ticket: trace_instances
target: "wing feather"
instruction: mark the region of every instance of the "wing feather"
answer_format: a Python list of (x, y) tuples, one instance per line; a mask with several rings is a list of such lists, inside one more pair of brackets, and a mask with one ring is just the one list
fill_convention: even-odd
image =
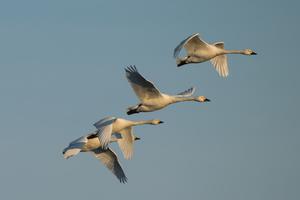
[(75, 140), (70, 143), (69, 143), (68, 147), (66, 147), (63, 151), (63, 155), (65, 159), (67, 159), (78, 154), (82, 149), (82, 147), (86, 144), (87, 140), (87, 137), (85, 136), (83, 136)]
[(135, 66), (130, 66), (125, 69), (126, 75), (126, 77), (131, 85), (134, 91), (138, 97), (142, 102), (145, 100), (159, 97), (162, 95), (161, 94), (157, 88), (155, 87), (153, 83), (147, 80), (140, 74)]
[[(227, 61), (227, 56), (224, 54), (222, 55), (217, 56), (210, 60), (212, 64), (220, 76), (225, 77), (227, 77), (229, 73), (229, 71)], [(224, 49), (224, 42), (218, 42), (213, 44), (218, 48)]]
[(119, 180), (121, 183), (125, 183), (127, 182), (127, 178), (119, 162), (117, 155), (109, 148), (105, 149), (101, 148), (97, 148), (92, 151), (93, 152), (95, 157), (101, 161)]
[(183, 46), (186, 50), (188, 55), (192, 55), (196, 54), (196, 53), (199, 49), (203, 50), (208, 48), (209, 44), (208, 44), (203, 40), (199, 37), (199, 33), (195, 33), (188, 37), (184, 40), (174, 49), (174, 53), (173, 54), (174, 58), (177, 58)]
[(217, 42), (213, 44), (215, 46), (219, 48), (224, 49), (224, 42)]
[(195, 87), (192, 87), (182, 92), (177, 94), (176, 96), (187, 97), (189, 97), (193, 95), (195, 91)]
[(131, 159), (133, 155), (134, 149), (134, 136), (132, 132), (132, 127), (128, 127), (128, 128), (121, 130), (120, 133), (122, 137), (121, 138), (117, 140), (119, 146), (122, 152), (125, 159)]
[(104, 147), (102, 148), (106, 148), (109, 143), (111, 139), (112, 133), (112, 126), (113, 124), (117, 118), (113, 117), (107, 117), (105, 118), (100, 120), (93, 125), (98, 129), (98, 134), (97, 132), (101, 145)]

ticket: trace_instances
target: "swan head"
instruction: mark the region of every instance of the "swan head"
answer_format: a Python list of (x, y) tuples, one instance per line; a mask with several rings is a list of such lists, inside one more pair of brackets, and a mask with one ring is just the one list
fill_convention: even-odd
[(210, 99), (209, 99), (204, 96), (198, 96), (200, 97), (196, 97), (196, 101), (201, 102), (210, 102)]
[(153, 125), (157, 125), (165, 122), (162, 121), (157, 119), (153, 119), (155, 120), (152, 120), (151, 124)]
[(245, 49), (244, 52), (245, 55), (250, 55), (248, 56), (253, 55), (257, 55), (257, 53), (250, 49)]

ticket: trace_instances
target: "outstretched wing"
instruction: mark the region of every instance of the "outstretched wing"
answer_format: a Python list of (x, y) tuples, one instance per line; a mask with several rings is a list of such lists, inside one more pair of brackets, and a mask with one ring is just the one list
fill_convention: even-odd
[(63, 150), (63, 155), (65, 159), (67, 159), (78, 154), (81, 150), (80, 148), (70, 148), (68, 147)]
[(97, 133), (101, 144), (103, 148), (106, 148), (110, 141), (112, 133), (112, 125), (114, 121), (118, 118), (112, 117), (108, 117), (104, 118), (95, 123), (94, 126), (98, 129), (98, 133)]
[(105, 149), (101, 148), (97, 148), (92, 151), (93, 152), (95, 157), (101, 161), (119, 180), (121, 183), (125, 183), (127, 182), (127, 178), (119, 162), (117, 155), (109, 148)]
[(78, 154), (81, 150), (84, 145), (86, 144), (87, 140), (86, 136), (83, 136), (71, 142), (63, 151), (63, 155), (65, 159), (67, 159)]
[(120, 148), (123, 154), (125, 159), (131, 159), (134, 151), (134, 136), (132, 132), (132, 127), (129, 127), (120, 131), (121, 137), (117, 141)]
[(189, 97), (193, 95), (195, 91), (195, 87), (192, 87), (182, 92), (177, 94), (176, 96), (187, 97)]
[(159, 97), (162, 95), (161, 94), (157, 88), (155, 87), (153, 83), (147, 80), (138, 72), (136, 67), (134, 66), (130, 66), (125, 69), (126, 75), (126, 76), (134, 91), (138, 97), (142, 102), (145, 100)]
[(208, 44), (204, 41), (199, 38), (199, 33), (195, 33), (184, 40), (174, 49), (174, 53), (173, 54), (174, 58), (177, 58), (183, 46), (186, 50), (188, 55), (194, 55), (197, 50), (200, 49), (206, 49), (208, 46)]
[[(222, 55), (217, 56), (210, 60), (212, 64), (216, 70), (219, 74), (219, 75), (223, 77), (227, 77), (229, 73), (229, 71), (227, 61), (227, 56), (224, 54)], [(224, 49), (224, 42), (216, 42), (218, 43), (214, 43), (214, 47), (215, 46), (219, 48)]]

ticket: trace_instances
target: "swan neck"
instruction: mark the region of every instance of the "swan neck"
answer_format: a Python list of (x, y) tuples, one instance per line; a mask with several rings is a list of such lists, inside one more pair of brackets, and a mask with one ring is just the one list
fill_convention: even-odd
[(137, 121), (133, 122), (133, 126), (142, 125), (147, 124), (151, 124), (154, 122), (151, 120), (143, 120), (141, 121)]
[(194, 97), (178, 97), (174, 96), (173, 98), (173, 102), (176, 103), (177, 102), (192, 101), (196, 101), (196, 98)]
[(224, 50), (224, 53), (227, 54), (244, 54), (244, 50)]

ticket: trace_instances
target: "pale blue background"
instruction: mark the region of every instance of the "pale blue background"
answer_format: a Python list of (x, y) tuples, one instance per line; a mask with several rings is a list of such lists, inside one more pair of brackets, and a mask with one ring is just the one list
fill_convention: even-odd
[[(262, 1), (258, 0), (244, 1), (157, 1), (82, 1), (78, 0), (62, 1), (1, 1), (0, 10), (0, 137), (0, 199), (70, 199), (74, 200), (91, 199), (192, 199), (215, 200), (300, 200), (300, 163), (299, 159), (300, 141), (299, 105), (300, 99), (299, 30), (299, 1)], [(95, 159), (91, 155), (83, 153), (69, 160), (64, 160), (61, 151), (70, 141), (93, 130), (92, 123), (108, 115), (124, 117), (132, 120), (158, 118), (166, 122), (159, 126), (145, 126), (135, 128), (135, 133), (143, 139), (136, 144), (136, 151), (133, 160), (127, 161), (120, 156), (120, 160), (129, 179), (126, 185), (118, 183), (117, 179)], [(124, 75), (124, 66), (135, 64), (143, 75), (154, 82), (162, 91), (174, 94), (193, 86), (197, 87), (196, 94), (206, 96), (213, 101), (207, 104), (187, 103), (173, 105), (161, 111), (130, 116), (125, 115), (126, 107), (138, 102)], [(253, 48), (259, 54), (255, 57), (229, 55), (230, 76), (226, 79), (219, 78), (209, 62), (177, 69), (172, 55), (174, 47), (184, 38), (198, 31), (207, 42), (224, 41), (227, 49)], [(117, 146), (112, 147), (119, 153)]]

